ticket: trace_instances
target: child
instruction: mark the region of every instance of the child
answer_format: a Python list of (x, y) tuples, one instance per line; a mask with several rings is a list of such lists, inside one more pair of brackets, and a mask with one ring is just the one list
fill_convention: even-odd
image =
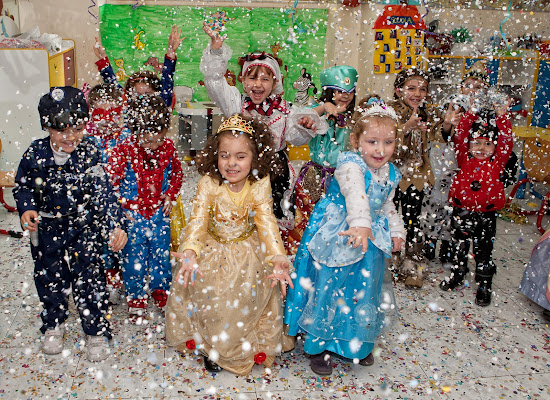
[[(160, 80), (155, 74), (150, 71), (140, 71), (133, 74), (127, 81), (125, 87), (126, 92), (130, 98), (145, 94), (151, 95), (155, 94), (161, 97), (168, 107), (173, 106), (173, 92), (174, 82), (173, 78), (177, 59), (175, 52), (185, 38), (181, 36), (181, 28), (173, 25), (169, 38), (167, 51), (165, 55), (161, 78)], [(97, 37), (94, 48), (94, 52), (98, 59), (96, 63), (99, 71), (105, 82), (119, 85), (118, 81), (104, 49), (100, 44)]]
[[(125, 139), (130, 133), (127, 127), (124, 123), (124, 112), (126, 105), (126, 97), (123, 90), (120, 86), (113, 84), (103, 83), (95, 86), (91, 89), (88, 95), (88, 106), (90, 107), (91, 117), (87, 127), (88, 132), (96, 139), (102, 158), (102, 163), (106, 165), (110, 155), (114, 147)], [(121, 262), (118, 255), (109, 250), (108, 243), (105, 243), (102, 250), (102, 256), (105, 266), (107, 278), (107, 289), (109, 293), (109, 302), (116, 305), (120, 302), (123, 289), (120, 264)]]
[(101, 245), (106, 227), (111, 230), (109, 243), (112, 251), (120, 251), (128, 241), (126, 234), (118, 225), (124, 217), (101, 165), (101, 155), (94, 142), (84, 136), (86, 123), (89, 117), (88, 107), (81, 91), (74, 87), (53, 87), (40, 100), (38, 108), (42, 126), (50, 136), (33, 141), (23, 156), (16, 175), (14, 194), (23, 229), (29, 231), (31, 238), (31, 251), (35, 264), (34, 278), (38, 294), (43, 306), (41, 331), (44, 335), (41, 348), (45, 354), (57, 354), (62, 352), (66, 321), (69, 313), (68, 295), (72, 292), (84, 332), (87, 336), (87, 358), (91, 361), (100, 361), (108, 357), (106, 338), (111, 338), (111, 330), (106, 316), (107, 304), (105, 274), (99, 258)]
[(294, 172), (288, 161), (286, 153), (286, 142), (299, 146), (307, 143), (312, 137), (326, 133), (328, 126), (314, 110), (294, 107), (282, 99), (283, 90), (280, 66), (276, 58), (264, 53), (253, 53), (239, 59), (242, 69), (238, 78), (243, 84), (244, 95), (238, 89), (229, 85), (224, 77), (231, 54), (231, 49), (224, 44), (224, 37), (220, 37), (217, 31), (212, 31), (205, 22), (203, 29), (211, 37), (211, 42), (204, 51), (200, 67), (204, 77), (204, 82), (210, 99), (228, 116), (239, 112), (249, 116), (258, 116), (263, 118), (270, 128), (278, 160), (280, 173), (271, 181), (274, 203), (274, 212), (281, 230), (293, 229), (294, 223), (294, 212), (289, 205), (295, 205), (291, 195), (294, 178)]
[(491, 301), (492, 278), (496, 271), (496, 266), (492, 260), (492, 254), (496, 225), (496, 212), (504, 206), (506, 200), (503, 183), (500, 178), (512, 149), (512, 134), (510, 118), (507, 112), (510, 102), (494, 106), (495, 111), (483, 109), (477, 113), (472, 107), (461, 120), (454, 138), (455, 148), (459, 170), (452, 184), (449, 195), (450, 202), (453, 207), (452, 234), (451, 246), (455, 252), (451, 275), (440, 283), (441, 290), (451, 290), (462, 284), (468, 269), (467, 264), (470, 240), (472, 240), (476, 271), (475, 280), (480, 284), (476, 294), (476, 303), (480, 306), (488, 306)]
[[(172, 207), (172, 202), (177, 199), (183, 178), (183, 173), (174, 143), (165, 136), (169, 128), (170, 114), (168, 108), (159, 96), (139, 96), (130, 102), (128, 110), (128, 125), (132, 135), (114, 148), (109, 163), (109, 170), (115, 187), (119, 192), (122, 204), (128, 218), (129, 244), (125, 247), (124, 256), (123, 278), (130, 313), (138, 323), (146, 310), (149, 296), (147, 292), (150, 287), (155, 305), (162, 310), (166, 304), (167, 292), (171, 279), (170, 252), (170, 222), (168, 216)], [(148, 288), (145, 284), (149, 276)]]
[(326, 115), (329, 127), (327, 134), (313, 137), (308, 144), (310, 151), (311, 160), (303, 166), (298, 176), (295, 187), (296, 215), (294, 230), (283, 232), (283, 240), (289, 254), (296, 254), (297, 249), (311, 213), (316, 203), (325, 192), (334, 172), (339, 153), (348, 148), (350, 127), (349, 123), (355, 106), (355, 92), (358, 76), (357, 71), (351, 66), (335, 66), (322, 71), (320, 77), (323, 93), (320, 99), (320, 104), (313, 109), (321, 116)]
[(396, 167), (389, 162), (396, 145), (396, 127), (398, 118), (393, 109), (373, 98), (367, 102), (367, 106), (354, 114), (355, 123), (350, 138), (353, 151), (340, 154), (334, 176), (326, 195), (315, 206), (296, 256), (295, 265), (297, 276), (294, 280), (297, 288), (290, 290), (285, 307), (285, 323), (289, 325), (289, 335), (306, 332), (304, 351), (312, 356), (310, 363), (312, 371), (320, 375), (330, 375), (332, 370), (330, 353), (354, 360), (362, 365), (371, 365), (374, 361), (372, 353), (374, 341), (389, 320), (389, 311), (394, 308), (391, 282), (383, 286), (386, 259), (390, 257), (392, 251), (399, 251), (404, 244), (405, 232), (402, 218), (396, 211), (393, 196), (401, 176)]
[(400, 168), (403, 177), (396, 192), (396, 204), (401, 204), (402, 214), (406, 223), (407, 235), (405, 253), (406, 257), (404, 261), (399, 260), (399, 255), (395, 256), (393, 262), (405, 277), (405, 285), (411, 287), (421, 287), (423, 282), (423, 274), (422, 270), (425, 266), (422, 260), (423, 236), (419, 218), (421, 211), (425, 187), (434, 184), (434, 177), (428, 155), (428, 146), (431, 141), (443, 142), (441, 129), (451, 131), (451, 124), (438, 115), (437, 110), (430, 111), (426, 106), (428, 92), (429, 78), (426, 73), (415, 68), (408, 68), (398, 73), (394, 83), (395, 99), (388, 104), (394, 108), (399, 118), (396, 152), (392, 158)]
[[(198, 185), (191, 215), (179, 253), (174, 254), (182, 264), (170, 290), (166, 323), (167, 342), (182, 353), (198, 347), (203, 354), (206, 369), (213, 373), (225, 369), (239, 375), (247, 375), (255, 363), (271, 367), (276, 354), (281, 351), (282, 327), (282, 313), (281, 294), (286, 295), (286, 283), (292, 286), (284, 249), (273, 213), (269, 174), (272, 168), (271, 160), (274, 155), (271, 134), (268, 127), (258, 119), (252, 119), (236, 114), (223, 122), (215, 135), (211, 136), (197, 161), (199, 173), (203, 176)], [(278, 280), (281, 285), (281, 292), (274, 286)]]

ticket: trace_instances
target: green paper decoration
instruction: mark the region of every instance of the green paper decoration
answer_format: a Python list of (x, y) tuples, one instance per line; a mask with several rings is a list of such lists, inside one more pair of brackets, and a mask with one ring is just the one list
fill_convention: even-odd
[[(176, 52), (177, 61), (174, 79), (176, 86), (188, 86), (194, 89), (193, 101), (209, 101), (205, 88), (198, 83), (204, 79), (198, 67), (203, 51), (210, 39), (202, 30), (203, 21), (218, 11), (226, 11), (231, 20), (227, 22), (222, 33), (228, 35), (227, 43), (234, 51), (227, 68), (238, 76), (240, 68), (237, 62), (239, 56), (255, 50), (272, 52), (271, 47), (278, 43), (280, 49), (277, 56), (283, 60), (282, 72), (284, 79), (285, 99), (293, 102), (296, 91), (292, 86), (293, 82), (301, 76), (301, 68), (306, 68), (311, 74), (317, 87), (319, 87), (319, 75), (323, 67), (327, 16), (329, 12), (325, 9), (312, 9), (298, 10), (296, 17), (302, 27), (307, 28), (306, 33), (294, 28), (296, 42), (289, 41), (289, 31), (291, 20), (283, 8), (257, 8), (251, 9), (226, 7), (222, 8), (177, 6), (141, 6), (135, 9), (130, 5), (105, 5), (100, 6), (100, 32), (102, 43), (113, 65), (114, 71), (123, 77), (122, 70), (114, 64), (116, 60), (122, 59), (124, 72), (129, 75), (141, 69), (154, 70), (151, 66), (143, 66), (150, 57), (157, 57), (160, 63), (163, 62), (169, 35), (173, 24), (182, 26), (182, 36), (187, 36)], [(242, 91), (242, 86), (237, 82), (237, 86)], [(286, 64), (288, 71), (284, 70)]]

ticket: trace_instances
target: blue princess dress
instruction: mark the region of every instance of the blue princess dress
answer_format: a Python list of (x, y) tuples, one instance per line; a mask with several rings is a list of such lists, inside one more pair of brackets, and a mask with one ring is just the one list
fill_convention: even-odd
[(398, 185), (401, 175), (393, 164), (389, 164), (388, 178), (379, 183), (372, 175), (363, 159), (355, 153), (347, 152), (339, 155), (337, 168), (346, 163), (352, 162), (359, 165), (364, 176), (365, 186), (370, 205), (371, 227), (375, 240), (369, 243), (367, 252), (362, 254), (361, 247), (354, 248), (346, 244), (349, 238), (337, 234), (348, 229), (346, 204), (337, 180), (332, 179), (326, 194), (316, 205), (303, 236), (295, 261), (296, 276), (294, 288), (289, 291), (286, 302), (284, 322), (289, 325), (289, 335), (294, 336), (301, 332), (306, 332), (304, 351), (313, 355), (328, 351), (350, 359), (363, 359), (371, 353), (376, 339), (385, 327), (389, 326), (396, 315), (395, 299), (390, 278), (384, 279), (386, 259), (391, 258), (392, 242), (388, 218), (383, 212), (383, 207), (392, 192)]

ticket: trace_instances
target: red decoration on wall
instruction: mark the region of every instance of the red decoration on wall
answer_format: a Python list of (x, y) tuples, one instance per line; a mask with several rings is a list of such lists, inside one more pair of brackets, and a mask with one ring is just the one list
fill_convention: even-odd
[(360, 3), (362, 1), (358, 0), (340, 0), (343, 5), (350, 7), (357, 7)]

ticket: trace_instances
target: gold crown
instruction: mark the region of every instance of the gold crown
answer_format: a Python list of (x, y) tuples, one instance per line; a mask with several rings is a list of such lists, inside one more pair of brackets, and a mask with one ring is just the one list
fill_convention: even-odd
[(226, 131), (239, 131), (248, 134), (249, 136), (253, 136), (253, 129), (250, 123), (242, 118), (239, 114), (235, 114), (230, 117), (224, 120), (218, 129), (216, 134)]

